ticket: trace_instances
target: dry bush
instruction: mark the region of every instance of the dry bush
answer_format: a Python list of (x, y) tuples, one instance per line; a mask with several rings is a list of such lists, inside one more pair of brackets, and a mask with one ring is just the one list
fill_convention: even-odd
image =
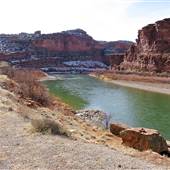
[(44, 85), (42, 85), (38, 80), (37, 82), (37, 77), (36, 77), (28, 70), (22, 70), (11, 68), (9, 68), (4, 70), (3, 74), (5, 74), (11, 79), (18, 83), (19, 87), (17, 88), (15, 88), (14, 92), (18, 94), (23, 98), (28, 99), (30, 99), (34, 101), (43, 106), (49, 106), (52, 104), (53, 100), (50, 96), (48, 92), (48, 91)]
[(42, 133), (46, 132), (50, 132), (52, 134), (64, 135), (69, 137), (70, 136), (66, 129), (64, 127), (59, 121), (45, 118), (41, 119), (42, 118), (38, 119), (31, 120), (31, 123), (34, 128), (37, 132), (42, 132)]
[(50, 97), (46, 88), (38, 82), (36, 81), (25, 81), (20, 84), (19, 94), (24, 98), (29, 98), (38, 103), (42, 105), (43, 106), (49, 106), (51, 102), (51, 97)]

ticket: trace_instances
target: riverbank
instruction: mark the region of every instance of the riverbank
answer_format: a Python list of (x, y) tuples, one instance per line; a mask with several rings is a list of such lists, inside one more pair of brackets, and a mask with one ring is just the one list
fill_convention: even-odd
[[(156, 129), (167, 139), (170, 139), (169, 128), (169, 124), (168, 120), (170, 120), (169, 110), (170, 108), (170, 95), (166, 95), (158, 93), (154, 93), (141, 90), (137, 90), (133, 88), (129, 88), (123, 87), (102, 81), (94, 78), (87, 75), (55, 75), (61, 77), (62, 81), (55, 80), (53, 81), (49, 81), (42, 83), (48, 88), (50, 93), (57, 96), (62, 99), (62, 101), (73, 107), (76, 110), (83, 109), (90, 110), (88, 109), (100, 110), (108, 114), (111, 118), (110, 122), (121, 122), (133, 127), (146, 127)], [(132, 117), (134, 119), (129, 119)], [(164, 113), (164, 116), (161, 114)]]
[(99, 169), (105, 169), (109, 170), (116, 169), (151, 169), (155, 170), (160, 169), (167, 169), (169, 166), (163, 166), (156, 164), (150, 163), (137, 157), (133, 157), (115, 149), (111, 149), (103, 145), (90, 144), (90, 142), (86, 143), (80, 140), (75, 141), (60, 135), (56, 135), (44, 134), (32, 132), (31, 127), (30, 121), (24, 119), (16, 113), (10, 111), (3, 113), (0, 106), (0, 129), (1, 127), (0, 136), (1, 137), (0, 144), (1, 145), (0, 152), (0, 169), (11, 169), (15, 170), (20, 169), (34, 170), (41, 169), (51, 170), (52, 169), (73, 170), (78, 169), (85, 170), (90, 169), (94, 170)]
[(53, 80), (57, 80), (57, 77), (52, 75), (46, 74), (47, 75), (43, 77), (38, 80), (43, 82), (44, 81)]
[(115, 76), (111, 76), (110, 74), (106, 74), (100, 73), (102, 74), (96, 73), (90, 73), (92, 74), (88, 74), (91, 76), (117, 85), (126, 87), (138, 89), (146, 91), (158, 93), (170, 95), (170, 84), (168, 84), (169, 80), (168, 78), (166, 79), (167, 78), (152, 79), (154, 78), (150, 79), (150, 83), (149, 81), (149, 77), (141, 77), (141, 80), (138, 75), (135, 81), (135, 75), (132, 79), (132, 77), (128, 77), (128, 75), (120, 76), (120, 81), (119, 79), (119, 75)]
[[(0, 157), (1, 164), (0, 169), (10, 169), (11, 167), (14, 169), (35, 169), (40, 168), (51, 169), (60, 168), (60, 164), (63, 169), (93, 169), (90, 167), (94, 166), (94, 169), (118, 169), (116, 168), (125, 169), (129, 169), (133, 168), (138, 169), (165, 169), (170, 166), (169, 159), (156, 153), (150, 151), (142, 152), (122, 145), (122, 139), (112, 134), (107, 130), (102, 129), (87, 122), (81, 119), (77, 116), (73, 114), (68, 114), (68, 111), (65, 105), (61, 104), (52, 109), (47, 107), (32, 106), (28, 105), (27, 100), (5, 89), (4, 90), (5, 84), (13, 83), (16, 88), (19, 88), (19, 84), (15, 84), (4, 75), (0, 80), (3, 80), (0, 84), (0, 93), (1, 97), (0, 102), (0, 120), (2, 128), (0, 135), (2, 137), (0, 153), (2, 153)], [(78, 163), (84, 161), (86, 164), (81, 167), (82, 163)], [(82, 157), (82, 151), (86, 155)], [(75, 146), (81, 146), (76, 149), (75, 151)], [(109, 155), (109, 162), (106, 155)], [(102, 163), (98, 164), (98, 160)], [(142, 164), (138, 163), (142, 160)], [(103, 158), (101, 160), (97, 157)], [(37, 129), (41, 131), (37, 132)], [(87, 161), (91, 159), (91, 162)], [(133, 160), (130, 158), (134, 157)]]

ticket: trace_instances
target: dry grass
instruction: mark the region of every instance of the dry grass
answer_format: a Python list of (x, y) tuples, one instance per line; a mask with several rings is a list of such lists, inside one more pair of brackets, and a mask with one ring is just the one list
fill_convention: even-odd
[[(49, 95), (48, 91), (45, 86), (44, 86), (38, 81), (37, 80), (37, 75), (33, 74), (34, 73), (29, 70), (22, 70), (10, 68), (8, 68), (3, 71), (3, 74), (7, 75), (10, 79), (14, 80), (18, 85), (17, 87), (13, 88), (13, 91), (17, 94), (22, 98), (25, 99), (29, 99), (35, 101), (38, 105), (47, 107), (51, 105), (52, 105), (53, 101), (52, 97)], [(11, 85), (8, 86), (11, 87)]]
[(63, 135), (68, 136), (65, 129), (64, 128), (64, 127), (59, 121), (45, 118), (41, 119), (35, 119), (31, 120), (31, 123), (35, 130), (38, 132), (46, 133), (47, 132), (53, 134)]
[(64, 103), (57, 97), (50, 94), (49, 93), (48, 89), (39, 81), (38, 80), (44, 76), (44, 72), (32, 70), (22, 69), (7, 68), (3, 70), (3, 74), (7, 75), (10, 79), (12, 81), (10, 81), (5, 85), (7, 89), (14, 92), (15, 94), (19, 95), (19, 96), (21, 100), (24, 99), (24, 103), (28, 106), (31, 107), (40, 106), (47, 107), (51, 109), (57, 111), (55, 112), (60, 112), (67, 116), (74, 115), (75, 113), (72, 108), (68, 105)]

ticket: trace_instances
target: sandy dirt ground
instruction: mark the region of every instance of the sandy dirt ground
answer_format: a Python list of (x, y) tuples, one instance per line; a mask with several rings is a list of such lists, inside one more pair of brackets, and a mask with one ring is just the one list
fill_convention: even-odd
[(170, 95), (170, 84), (157, 83), (141, 82), (133, 81), (117, 80), (111, 80), (108, 82), (114, 83), (114, 84), (127, 87), (134, 88), (147, 91), (159, 93), (166, 94)]
[(124, 75), (116, 75), (112, 77), (109, 77), (110, 75), (99, 74), (99, 75), (93, 73), (89, 75), (95, 78), (97, 78), (105, 81), (108, 82), (118, 85), (126, 87), (134, 88), (147, 91), (159, 93), (170, 95), (170, 83), (166, 83), (169, 81), (169, 78), (152, 78), (150, 81), (148, 76), (147, 78), (144, 77), (136, 76), (136, 77)]
[[(108, 170), (119, 169), (166, 169), (170, 168), (170, 163), (169, 159), (155, 153), (147, 152), (139, 152), (133, 149), (123, 146), (120, 139), (118, 137), (114, 136), (107, 131), (103, 131), (85, 122), (74, 116), (64, 116), (63, 114), (55, 113), (46, 108), (32, 109), (20, 104), (17, 97), (12, 93), (2, 88), (0, 84), (0, 170), (32, 170), (36, 169), (45, 170), (79, 170), (104, 169)], [(74, 132), (73, 137), (75, 138), (71, 138), (59, 135), (53, 135), (49, 133), (41, 134), (43, 133), (37, 133), (31, 124), (31, 118), (39, 117), (40, 116), (54, 120), (61, 121), (65, 128)], [(5, 77), (0, 77), (1, 82), (5, 80)]]
[(56, 135), (44, 135), (39, 133), (35, 133), (31, 132), (31, 125), (29, 121), (19, 116), (15, 113), (10, 112), (4, 113), (0, 112), (0, 169), (6, 170), (10, 169), (21, 170), (27, 170), (40, 169), (44, 170), (48, 169), (53, 170), (57, 169), (68, 170), (75, 169), (73, 170), (83, 169), (87, 170), (94, 169), (105, 169), (109, 170), (118, 169), (166, 169), (166, 167), (154, 165), (145, 161), (124, 154), (118, 151), (105, 147), (105, 146), (86, 143), (79, 141), (75, 141), (65, 137)]

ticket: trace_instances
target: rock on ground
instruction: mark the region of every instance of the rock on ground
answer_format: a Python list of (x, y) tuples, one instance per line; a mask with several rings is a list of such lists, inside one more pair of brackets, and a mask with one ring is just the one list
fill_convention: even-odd
[(27, 170), (41, 169), (45, 170), (50, 169), (75, 170), (80, 169), (84, 170), (93, 169), (105, 169), (109, 170), (118, 169), (164, 169), (164, 167), (157, 166), (127, 155), (125, 155), (118, 151), (110, 149), (104, 146), (92, 144), (85, 143), (78, 141), (74, 141), (68, 138), (61, 136), (47, 135), (43, 135), (39, 133), (31, 133), (30, 128), (31, 126), (29, 121), (24, 119), (16, 114), (12, 112), (5, 112), (7, 113), (0, 112), (0, 149), (0, 169), (11, 169), (16, 170), (20, 169)]
[(104, 127), (107, 125), (105, 125), (106, 123), (105, 122), (107, 118), (107, 114), (102, 111), (98, 110), (78, 110), (77, 112), (76, 110), (76, 115), (82, 119), (88, 122), (90, 122), (98, 126)]
[(157, 130), (144, 128), (130, 128), (125, 130), (121, 132), (120, 131), (120, 135), (123, 141), (123, 145), (124, 144), (128, 146), (132, 147), (141, 151), (147, 150), (151, 150), (155, 152), (161, 153), (169, 151), (168, 150), (168, 146), (165, 139), (163, 138)]
[[(157, 159), (157, 155), (155, 155), (154, 164), (149, 163), (141, 158), (141, 155), (136, 158), (122, 153), (120, 142), (117, 138), (110, 133), (98, 130), (77, 117), (60, 115), (55, 117), (55, 113), (46, 108), (38, 108), (34, 110), (18, 103), (17, 97), (10, 92), (4, 89), (0, 85), (0, 157), (0, 169), (25, 170), (41, 169), (46, 170), (61, 169), (66, 170), (83, 169), (108, 169), (147, 169), (165, 169), (170, 166), (168, 160), (163, 164), (167, 166), (156, 166), (159, 164), (164, 165), (162, 164), (163, 156)], [(47, 133), (44, 134), (35, 132), (35, 129), (32, 127), (30, 119), (34, 118), (38, 118), (41, 116), (48, 118), (53, 118), (54, 120), (61, 121), (69, 132), (74, 132), (74, 136), (77, 141), (71, 139), (60, 135), (51, 135)], [(57, 125), (52, 122), (47, 121), (45, 124), (45, 128), (54, 127)], [(115, 147), (112, 148), (118, 149), (117, 151), (104, 146), (104, 143)], [(86, 143), (89, 142), (97, 142), (103, 145)]]
[(124, 124), (120, 123), (111, 123), (110, 126), (110, 132), (115, 135), (120, 136), (120, 132), (126, 129), (128, 129), (128, 126)]

